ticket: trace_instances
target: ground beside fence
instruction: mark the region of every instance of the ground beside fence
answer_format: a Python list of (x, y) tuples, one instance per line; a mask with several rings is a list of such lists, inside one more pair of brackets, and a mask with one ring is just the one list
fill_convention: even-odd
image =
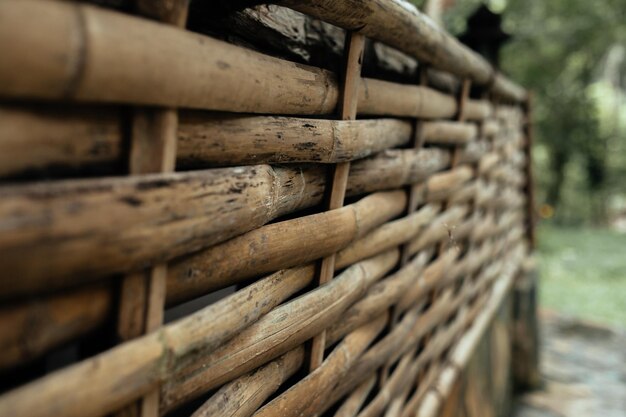
[(543, 384), (542, 389), (526, 394), (518, 399), (514, 417), (590, 417), (594, 416), (613, 417), (626, 417), (626, 349), (626, 333), (623, 329), (613, 328), (571, 318), (548, 311), (541, 311), (541, 372)]

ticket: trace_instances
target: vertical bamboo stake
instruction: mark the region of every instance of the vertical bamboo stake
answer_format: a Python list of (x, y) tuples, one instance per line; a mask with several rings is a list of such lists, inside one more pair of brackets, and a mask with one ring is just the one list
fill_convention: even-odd
[(525, 139), (524, 150), (526, 157), (526, 164), (525, 168), (526, 180), (525, 191), (527, 199), (527, 234), (531, 251), (536, 247), (535, 224), (535, 213), (534, 182), (532, 164), (532, 148), (534, 139), (533, 134), (533, 120), (532, 116), (533, 98), (532, 94), (529, 93), (524, 106), (525, 119), (524, 128)]
[[(347, 32), (345, 46), (345, 67), (344, 78), (339, 114), (341, 120), (356, 120), (358, 89), (362, 64), (365, 40), (364, 36), (356, 32)], [(343, 206), (347, 183), (350, 166), (350, 162), (345, 162), (334, 165), (332, 178), (328, 186), (330, 187), (327, 209), (332, 210)], [(323, 331), (312, 340), (310, 366), (311, 371), (322, 365), (326, 335)], [(322, 259), (319, 273), (318, 284), (322, 285), (331, 280), (334, 274), (336, 253)]]
[[(421, 195), (421, 186), (417, 185), (412, 185), (408, 191), (407, 207), (406, 214), (408, 216), (414, 212), (419, 204)], [(419, 149), (424, 145), (423, 128), (423, 120), (419, 119), (415, 119), (414, 124), (415, 122), (414, 134), (412, 140), (412, 149)], [(408, 245), (402, 245), (401, 250), (400, 268), (408, 262), (410, 254), (408, 250)], [(425, 67), (420, 70), (419, 77), (419, 85), (424, 87), (428, 85), (427, 77), (428, 79), (427, 72), (429, 70)], [(394, 324), (397, 318), (393, 313), (393, 320)]]
[[(151, 108), (135, 108), (133, 113), (129, 165), (129, 175), (165, 172), (175, 171), (178, 116), (177, 109)], [(145, 271), (129, 274), (122, 280), (118, 321), (118, 335), (123, 340), (128, 340), (153, 331), (162, 326), (165, 303), (167, 264), (159, 264)], [(136, 0), (136, 6), (139, 14), (154, 18), (163, 22), (182, 27), (186, 24), (189, 0), (159, 1)], [(147, 393), (143, 398), (119, 412), (117, 416), (159, 417), (159, 389)]]
[[(408, 187), (407, 193), (408, 193), (406, 215), (407, 216), (415, 212), (419, 204), (422, 193), (422, 185), (412, 185)], [(423, 120), (418, 118), (414, 120), (414, 128), (411, 146), (414, 150), (422, 147), (424, 143), (423, 130)], [(410, 258), (409, 243), (400, 246), (401, 255), (399, 263), (400, 268), (406, 265)], [(379, 383), (380, 387), (384, 386), (389, 376), (389, 371), (392, 364), (388, 362), (380, 372)], [(419, 72), (419, 86), (427, 86), (428, 82), (428, 68), (424, 65)], [(399, 318), (398, 311), (392, 306), (390, 329), (398, 322)]]
[[(457, 114), (455, 120), (459, 122), (464, 122), (465, 118), (465, 106), (469, 98), (469, 94), (471, 86), (471, 83), (469, 79), (464, 79), (462, 85), (458, 98)], [(462, 151), (461, 146), (455, 144), (451, 160), (451, 169), (455, 168), (458, 164), (461, 156)], [(427, 345), (429, 341), (438, 330), (440, 326), (435, 326), (431, 331), (424, 339), (424, 345)], [(439, 243), (438, 256), (442, 256), (445, 252), (448, 242), (444, 241)], [(433, 291), (429, 298), (429, 304), (433, 303), (439, 295), (437, 291)], [(442, 211), (448, 209), (449, 205), (448, 201), (444, 201), (442, 205)], [(419, 378), (423, 381), (423, 375)]]

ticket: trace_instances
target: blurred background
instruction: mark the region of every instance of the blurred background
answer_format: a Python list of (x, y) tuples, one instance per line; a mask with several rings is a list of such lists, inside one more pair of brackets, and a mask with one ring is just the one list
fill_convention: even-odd
[(494, 19), (484, 14), (497, 14), (502, 32), (490, 34), (500, 38), (501, 46), (499, 63), (502, 71), (534, 92), (535, 145), (533, 150), (538, 222), (539, 261), (542, 280), (540, 294), (542, 306), (579, 317), (616, 326), (626, 326), (626, 0), (442, 0), (438, 1), (414, 0), (414, 4), (441, 22), (449, 31), (463, 39), (472, 23), (472, 16), (480, 15), (482, 20)]
[[(541, 417), (626, 416), (626, 0), (414, 0), (413, 3), (488, 58), (513, 79), (533, 91), (534, 145), (533, 150), (538, 228), (538, 250), (541, 351), (540, 356), (541, 388), (519, 397), (514, 417)], [(497, 50), (471, 45), (480, 36), (495, 38)]]

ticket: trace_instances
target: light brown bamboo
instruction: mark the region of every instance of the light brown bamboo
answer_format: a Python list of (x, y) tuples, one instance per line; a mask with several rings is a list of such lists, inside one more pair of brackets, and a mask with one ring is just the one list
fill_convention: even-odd
[(363, 158), (379, 151), (401, 145), (409, 141), (410, 133), (410, 123), (397, 119), (379, 119), (351, 121), (322, 120), (298, 118), (263, 116), (219, 116), (196, 112), (189, 112), (181, 116), (181, 124), (178, 135), (179, 139), (179, 162), (198, 166), (207, 165), (234, 165), (268, 163), (316, 162), (327, 163), (345, 162)]
[(173, 406), (196, 397), (205, 391), (220, 385), (249, 371), (285, 352), (317, 334), (364, 294), (368, 288), (372, 285), (394, 266), (398, 256), (398, 251), (389, 251), (353, 266), (325, 285), (272, 311), (216, 350), (201, 358), (196, 357), (193, 362), (189, 362), (163, 384), (163, 410), (169, 410)]
[(50, 347), (58, 346), (72, 339), (93, 329), (104, 322), (110, 313), (112, 304), (112, 295), (106, 286), (96, 285), (81, 289), (69, 291), (63, 295), (44, 300), (36, 300), (25, 303), (18, 302), (0, 307), (0, 368), (6, 368), (27, 362), (39, 356), (48, 351)]
[(432, 122), (425, 122), (422, 126), (422, 135), (426, 143), (437, 144), (464, 144), (475, 138), (478, 132), (476, 126), (470, 123), (460, 123), (452, 121), (434, 121)]
[(256, 412), (253, 416), (260, 417), (268, 417), (279, 415), (285, 417), (317, 414), (325, 404), (326, 400), (334, 388), (344, 377), (362, 353), (382, 330), (386, 323), (388, 318), (386, 314), (382, 315), (349, 334), (332, 352), (324, 362), (306, 377)]
[[(220, 115), (207, 112), (181, 111), (178, 133), (177, 155), (178, 163), (187, 166), (216, 166), (267, 163), (306, 162), (333, 163), (363, 158), (380, 150), (408, 143), (411, 133), (410, 122), (397, 119), (380, 119), (349, 121), (341, 121), (265, 116)], [(0, 111), (0, 174), (16, 174), (35, 169), (81, 167), (96, 164), (120, 164), (123, 136), (122, 115), (111, 108), (90, 109), (70, 107), (61, 109), (44, 106), (29, 108), (22, 106), (3, 106)], [(445, 144), (466, 143), (476, 135), (475, 125), (434, 121), (424, 123), (424, 139), (429, 143)]]
[[(0, 92), (4, 95), (49, 99), (70, 98), (83, 101), (120, 102), (137, 104), (275, 113), (331, 113), (337, 102), (336, 79), (328, 72), (287, 62), (166, 25), (91, 6), (66, 2), (33, 1), (3, 3), (0, 10), (3, 21), (0, 44), (7, 57), (0, 69)], [(37, 29), (30, 31), (24, 22)]]
[[(5, 280), (0, 283), (0, 296), (53, 289), (94, 279), (111, 273), (131, 270), (198, 250), (260, 226), (277, 217), (319, 203), (322, 198), (324, 176), (319, 168), (297, 169), (259, 165), (255, 166), (182, 173), (145, 175), (129, 178), (110, 178), (62, 181), (51, 184), (34, 184), (3, 187), (0, 191), (0, 214), (6, 225), (0, 240), (0, 265), (7, 276), (20, 276), (20, 280)], [(430, 173), (445, 168), (446, 153), (436, 150), (395, 151), (357, 162), (349, 179), (347, 195), (355, 195), (382, 189), (391, 189), (422, 180)]]
[(385, 250), (399, 245), (419, 235), (422, 231), (435, 217), (439, 209), (438, 205), (427, 205), (414, 214), (405, 217), (388, 223), (376, 229), (362, 238), (352, 243), (347, 247), (339, 252), (337, 260), (338, 265), (345, 265), (353, 262), (358, 257), (366, 257), (374, 255), (380, 250)]
[[(44, 99), (70, 99), (93, 102), (110, 102), (274, 114), (331, 114), (337, 105), (339, 96), (336, 77), (327, 71), (274, 58), (207, 37), (153, 22), (87, 5), (39, 0), (29, 0), (20, 2), (3, 2), (0, 11), (4, 23), (0, 35), (0, 46), (11, 65), (0, 65), (0, 95)], [(388, 90), (408, 87), (374, 80), (364, 81), (360, 89), (368, 89), (368, 96), (360, 95), (358, 106), (367, 114), (388, 114), (391, 107), (398, 116), (445, 117), (456, 112), (454, 99), (424, 87), (411, 87), (411, 94), (395, 95)], [(421, 102), (432, 102), (429, 106), (415, 104)], [(19, 22), (28, 22), (28, 27)]]
[(354, 417), (362, 406), (376, 382), (376, 376), (372, 375), (356, 388), (353, 391), (338, 409), (334, 415), (334, 417)]
[(292, 375), (300, 368), (304, 360), (304, 347), (299, 347), (290, 351), (268, 364), (225, 385), (191, 415), (194, 417), (211, 417), (215, 416), (236, 417), (248, 417), (254, 414), (257, 409)]
[(0, 175), (6, 175), (44, 168), (65, 167), (70, 168), (98, 164), (111, 163), (121, 159), (122, 147), (123, 126), (121, 114), (113, 109), (97, 112), (74, 106), (61, 109), (48, 106), (2, 105), (0, 109)]
[(349, 0), (318, 0), (303, 2), (292, 0), (282, 0), (275, 2), (349, 30), (357, 30), (366, 36), (396, 48), (436, 68), (450, 72), (461, 78), (470, 78), (479, 85), (493, 84), (494, 93), (513, 101), (523, 101), (526, 95), (525, 91), (499, 74), (480, 56), (463, 45), (441, 29), (413, 6), (399, 0), (386, 1), (380, 0), (368, 0), (356, 2)]
[(447, 167), (450, 161), (450, 153), (437, 149), (426, 149), (418, 150), (408, 149), (406, 150), (385, 150), (373, 157), (362, 160), (353, 164), (350, 174), (347, 191), (348, 195), (356, 195), (381, 189), (399, 188), (403, 185), (413, 184), (427, 179), (430, 175)]
[[(170, 265), (167, 286), (168, 301), (174, 303), (186, 300), (213, 290), (225, 287), (252, 277), (309, 262), (331, 254), (345, 247), (371, 230), (400, 214), (406, 203), (406, 194), (400, 191), (371, 194), (354, 204), (338, 209), (267, 225), (193, 255), (174, 262)], [(311, 230), (316, 230), (305, 240), (301, 237)]]
[[(100, 416), (115, 410), (148, 392), (166, 379), (173, 391), (166, 390), (162, 405), (166, 407), (182, 396), (187, 397), (242, 375), (297, 346), (336, 318), (397, 262), (398, 251), (391, 251), (356, 265), (343, 273), (330, 283), (271, 312), (217, 350), (211, 351), (212, 341), (216, 340), (216, 333), (207, 330), (207, 324), (215, 323), (213, 310), (202, 311), (165, 326), (153, 333), (130, 341), (94, 357), (30, 383), (0, 397), (0, 414), (39, 416), (63, 415), (70, 416)], [(206, 360), (216, 359), (227, 353), (228, 361), (217, 361), (214, 366), (206, 366), (201, 373), (188, 376), (185, 382), (201, 379), (203, 384), (192, 384), (192, 391), (187, 391), (186, 386), (172, 377), (175, 371), (180, 370), (178, 376), (186, 375), (186, 367), (197, 365), (197, 359), (205, 354), (211, 352)], [(234, 346), (244, 347), (255, 338), (264, 342), (256, 345), (252, 351), (244, 349), (235, 354)], [(40, 401), (31, 401), (35, 392)], [(248, 295), (247, 302), (258, 302)], [(230, 323), (224, 328), (230, 332)], [(126, 389), (119, 390), (122, 383)]]
[(331, 326), (327, 331), (329, 343), (334, 343), (347, 333), (355, 329), (361, 325), (374, 319), (399, 300), (410, 287), (418, 280), (427, 261), (432, 254), (431, 252), (425, 251), (395, 273), (373, 286), (364, 297), (347, 310), (342, 317), (341, 321)]
[[(7, 366), (19, 360), (9, 352), (21, 351), (21, 360), (27, 360), (47, 351), (51, 348), (84, 332), (94, 328), (105, 320), (110, 304), (109, 295), (110, 287), (90, 287), (76, 294), (56, 294), (39, 300), (36, 309), (29, 305), (18, 305), (0, 312), (0, 321), (14, 322), (11, 317), (30, 317), (30, 322), (44, 322), (48, 324), (44, 327), (36, 327), (6, 326), (1, 328), (0, 333), (7, 342), (2, 350), (7, 360)], [(421, 210), (408, 218), (390, 222), (365, 235), (340, 252), (337, 261), (338, 267), (342, 268), (407, 241), (418, 234), (422, 229), (436, 214), (436, 206), (427, 205)], [(71, 305), (77, 317), (82, 316), (79, 327), (76, 322), (66, 315), (58, 316), (58, 320), (49, 322), (45, 312), (55, 308), (55, 305)], [(421, 245), (423, 247), (444, 237), (444, 230), (442, 226), (442, 230), (424, 233)], [(30, 342), (28, 351), (22, 350), (23, 344), (17, 341), (27, 337)], [(451, 223), (449, 215), (436, 221)], [(168, 295), (169, 303), (173, 302), (174, 296)], [(327, 242), (321, 241), (320, 245), (323, 249)], [(99, 307), (96, 314), (91, 313), (95, 307)], [(364, 214), (366, 225), (369, 211)], [(94, 291), (94, 297), (91, 301), (90, 291)], [(106, 302), (102, 302), (100, 296), (105, 297)], [(51, 333), (57, 336), (50, 339)], [(193, 294), (201, 294), (196, 290)], [(455, 214), (455, 209), (449, 214)], [(455, 233), (460, 231), (456, 228)]]

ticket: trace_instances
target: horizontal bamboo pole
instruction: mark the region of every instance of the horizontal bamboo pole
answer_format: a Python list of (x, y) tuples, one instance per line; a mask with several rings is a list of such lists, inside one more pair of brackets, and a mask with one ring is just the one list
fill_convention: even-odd
[[(138, 269), (201, 249), (258, 227), (277, 217), (322, 202), (325, 177), (320, 166), (303, 169), (257, 165), (180, 173), (63, 181), (53, 183), (7, 186), (0, 189), (0, 216), (3, 220), (3, 233), (0, 237), (0, 265), (6, 276), (21, 278), (3, 280), (0, 284), (0, 297), (54, 289), (89, 281), (108, 274)], [(348, 181), (347, 194), (352, 196), (382, 189), (394, 189), (423, 179), (448, 165), (449, 153), (429, 148), (421, 151), (405, 150), (389, 151), (355, 163)]]
[(304, 347), (299, 347), (290, 351), (268, 364), (225, 385), (193, 413), (191, 417), (211, 417), (220, 415), (232, 417), (250, 417), (267, 399), (273, 393), (291, 376), (301, 367), (304, 359)]
[[(20, 357), (24, 361), (33, 358), (59, 344), (95, 327), (104, 321), (111, 302), (109, 288), (90, 287), (77, 293), (57, 294), (39, 300), (35, 308), (30, 304), (20, 304), (0, 311), (0, 320), (15, 324), (14, 317), (29, 317), (29, 322), (45, 322), (47, 326), (35, 328), (11, 325), (0, 328), (0, 335), (6, 342), (1, 350), (7, 359), (5, 366), (21, 362), (10, 352), (21, 352)], [(419, 234), (427, 223), (433, 219), (438, 210), (436, 205), (428, 205), (409, 217), (388, 223), (359, 239), (338, 254), (337, 265), (341, 268), (406, 242)], [(376, 207), (377, 213), (370, 210), (360, 210), (360, 234), (370, 229), (373, 223), (378, 223), (381, 215), (392, 216), (401, 209), (403, 198), (392, 198), (378, 206), (377, 201), (387, 195), (392, 196), (396, 193), (384, 193), (378, 197), (373, 197), (363, 201), (360, 206)], [(170, 303), (201, 294), (212, 288), (220, 286), (212, 282), (213, 276), (208, 280), (201, 280), (195, 284), (191, 281), (172, 282), (171, 286), (180, 292), (178, 296), (174, 290), (167, 295)], [(71, 316), (63, 315), (54, 321), (49, 321), (46, 313), (57, 305), (72, 305), (77, 317), (82, 317), (80, 321), (73, 320)], [(445, 237), (445, 230), (442, 225), (440, 231), (425, 231), (422, 246), (427, 245)], [(451, 216), (457, 218), (463, 212), (453, 209), (434, 222), (437, 224), (446, 223), (455, 224)], [(327, 221), (319, 223), (314, 215), (307, 220), (323, 226), (319, 231), (329, 230), (320, 236), (328, 236), (334, 229), (333, 223)], [(328, 250), (328, 241), (323, 237), (318, 245), (306, 246), (313, 249), (306, 258), (312, 258), (310, 254)], [(270, 269), (294, 263), (289, 256), (281, 265), (275, 264)], [(31, 341), (28, 350), (23, 350), (24, 345), (18, 342), (25, 338)], [(298, 235), (297, 229), (292, 230), (288, 227), (282, 229), (286, 233)], [(234, 275), (226, 274), (230, 284), (236, 282)], [(302, 255), (297, 243), (289, 251), (295, 250)], [(276, 259), (270, 254), (265, 257), (275, 263)], [(89, 291), (96, 291), (92, 301)], [(237, 256), (228, 262), (239, 262)], [(342, 220), (342, 216), (327, 216)], [(212, 249), (220, 253), (219, 246)], [(105, 297), (106, 302), (102, 302), (99, 297)], [(181, 297), (180, 293), (186, 293), (187, 297)], [(236, 253), (238, 250), (224, 252)], [(90, 313), (96, 308), (97, 313)], [(224, 259), (230, 259), (226, 254)], [(55, 335), (54, 339), (48, 336)]]
[[(0, 322), (4, 322), (8, 325), (0, 327), (0, 335), (3, 342), (0, 346), (3, 359), (2, 366), (9, 366), (33, 358), (59, 344), (94, 328), (105, 320), (112, 303), (111, 288), (103, 286), (91, 286), (84, 289), (64, 294), (56, 294), (41, 300), (35, 304), (27, 303), (10, 306), (0, 310)], [(349, 216), (355, 216), (352, 221), (358, 221), (359, 227), (354, 233), (361, 235), (378, 223), (401, 212), (404, 205), (404, 193), (396, 192), (370, 196), (356, 204), (356, 209), (350, 206), (343, 210)], [(318, 216), (309, 216), (310, 221), (317, 224), (323, 224), (330, 232), (334, 227), (333, 223), (317, 221)], [(324, 238), (316, 245), (315, 250), (328, 250), (328, 241)], [(349, 263), (371, 256), (357, 253)], [(292, 288), (288, 295), (302, 288), (303, 282), (297, 280), (298, 284)], [(324, 216), (338, 219), (340, 224), (345, 216), (336, 216), (337, 212)], [(194, 288), (189, 283), (176, 287), (188, 292), (187, 288)], [(37, 327), (21, 325), (26, 322), (43, 324)], [(170, 304), (175, 299), (176, 293), (167, 294)], [(307, 268), (306, 284), (312, 274), (312, 268)], [(286, 227), (283, 232), (290, 233), (292, 227)], [(60, 310), (60, 306), (71, 306), (71, 308)], [(255, 317), (246, 311), (245, 316), (251, 318)], [(270, 293), (279, 294), (278, 287)], [(24, 344), (21, 340), (28, 340), (29, 344)], [(328, 236), (328, 232), (324, 232), (322, 236)], [(264, 305), (271, 304), (266, 299)], [(317, 257), (309, 255), (310, 260)], [(300, 233), (296, 227), (296, 234)], [(349, 265), (343, 262), (343, 266)]]
[(399, 271), (374, 285), (363, 298), (350, 307), (344, 314), (341, 321), (331, 326), (327, 331), (328, 343), (333, 343), (337, 341), (346, 334), (363, 324), (369, 322), (384, 313), (391, 305), (395, 304), (414, 283), (421, 274), (432, 252), (425, 251), (399, 270)]
[[(215, 321), (214, 305), (166, 326), (150, 334), (130, 341), (94, 357), (39, 379), (0, 397), (0, 414), (43, 416), (61, 415), (70, 416), (101, 416), (116, 410), (153, 389), (159, 384), (167, 380), (171, 391), (165, 390), (163, 398), (165, 408), (182, 397), (190, 398), (198, 393), (242, 375), (299, 345), (339, 316), (351, 304), (360, 297), (398, 261), (398, 251), (392, 251), (355, 265), (327, 284), (270, 312), (216, 350), (212, 350), (217, 337), (224, 335), (207, 330), (207, 325), (221, 325)], [(191, 376), (185, 372), (206, 354), (203, 363), (209, 365), (200, 372)], [(184, 382), (197, 380), (202, 379), (202, 384), (192, 384), (190, 392)], [(179, 377), (188, 376), (183, 381), (172, 378), (177, 372)], [(40, 401), (31, 401), (35, 394)], [(260, 343), (249, 345), (255, 339)], [(237, 304), (229, 304), (231, 310)], [(210, 366), (210, 360), (218, 360)], [(219, 308), (227, 308), (224, 303)], [(253, 347), (252, 351), (244, 346)]]
[[(406, 204), (406, 195), (403, 191), (373, 193), (354, 204), (337, 209), (264, 226), (198, 253), (174, 262), (168, 267), (167, 290), (167, 299), (169, 303), (181, 302), (214, 290), (225, 287), (252, 277), (306, 263), (323, 257), (342, 249), (371, 230), (402, 213)], [(301, 237), (308, 233), (306, 241)]]
[(291, 387), (285, 392), (264, 406), (253, 415), (257, 417), (270, 417), (278, 415), (285, 417), (295, 417), (305, 415), (314, 415), (321, 409), (334, 388), (343, 378), (363, 352), (383, 329), (388, 319), (387, 314), (382, 314), (377, 318), (354, 331), (344, 338), (324, 361), (321, 366), (317, 368), (302, 380)]
[[(392, 281), (398, 281), (399, 279), (390, 277), (381, 283), (377, 284), (368, 291), (375, 297), (380, 297), (376, 294), (380, 292), (380, 291), (384, 291), (381, 286), (383, 283), (388, 282), (391, 284)], [(407, 268), (403, 270), (397, 274), (398, 277), (402, 276), (406, 277), (409, 276), (410, 278), (412, 272), (416, 272), (413, 269)], [(445, 305), (448, 310), (446, 311), (451, 311), (455, 308), (458, 303), (454, 304), (445, 303)], [(494, 272), (493, 268), (491, 273), (485, 276), (490, 279), (496, 276)], [(467, 257), (473, 260), (476, 256), (480, 257), (482, 256), (477, 254), (473, 255), (467, 255)], [(370, 315), (375, 315), (377, 311), (368, 311), (367, 313)], [(487, 250), (487, 254), (492, 255), (494, 251)], [(348, 312), (344, 314), (344, 317), (350, 317), (350, 313)], [(462, 273), (469, 273), (472, 271), (465, 269)], [(248, 377), (243, 377), (239, 380), (243, 382)], [(370, 304), (370, 308), (375, 308), (376, 304)], [(441, 316), (437, 315), (434, 321), (438, 320)], [(345, 334), (346, 330), (344, 326), (344, 331), (340, 333)], [(333, 343), (332, 338), (327, 343)], [(365, 324), (368, 320), (360, 322)], [(357, 306), (362, 303), (359, 303), (354, 306)], [(426, 294), (422, 291), (422, 295)], [(420, 284), (421, 287), (425, 284)], [(483, 249), (481, 252), (485, 252)], [(378, 286), (381, 289), (377, 289)], [(482, 257), (484, 260), (484, 255)], [(363, 299), (364, 301), (367, 297)], [(477, 265), (481, 263), (479, 262)], [(351, 310), (355, 308), (353, 307)]]
[(436, 121), (434, 122), (424, 122), (422, 125), (422, 131), (421, 133), (425, 142), (433, 144), (464, 144), (477, 137), (478, 131), (476, 125), (469, 123), (461, 123), (453, 121)]
[(338, 253), (336, 262), (340, 265), (344, 265), (359, 256), (367, 257), (375, 254), (379, 251), (389, 249), (402, 244), (423, 233), (424, 228), (434, 219), (439, 209), (438, 205), (427, 205), (416, 212), (404, 218), (390, 222), (378, 228), (350, 245)]
[(45, 353), (52, 347), (60, 345), (77, 336), (92, 330), (106, 319), (112, 311), (113, 297), (107, 286), (97, 285), (83, 289), (73, 290), (59, 296), (51, 297), (45, 301), (37, 300), (24, 303), (19, 302), (2, 306), (0, 310), (0, 369), (10, 367), (28, 361)]
[(202, 358), (196, 358), (178, 371), (173, 377), (167, 380), (162, 389), (163, 407), (166, 411), (176, 405), (196, 397), (204, 392), (255, 368), (307, 340), (327, 327), (330, 322), (337, 318), (353, 303), (360, 298), (366, 291), (372, 285), (394, 266), (398, 258), (398, 253), (396, 249), (354, 265), (325, 285), (272, 311), (219, 348)]
[(330, 73), (280, 60), (163, 24), (91, 6), (66, 2), (27, 1), (23, 2), (3, 2), (0, 11), (3, 23), (0, 35), (0, 48), (8, 54), (0, 68), (0, 95), (48, 99), (68, 98), (81, 101), (118, 102), (137, 104), (275, 113), (332, 113), (337, 100), (336, 80)]
[(309, 162), (332, 163), (345, 162), (363, 158), (379, 151), (408, 143), (411, 135), (411, 126), (409, 122), (400, 119), (324, 120), (286, 117), (258, 116), (216, 115), (210, 116), (201, 112), (188, 112), (182, 114), (178, 137), (178, 158), (181, 163), (197, 166), (208, 165), (242, 165), (247, 164)]
[(393, 47), (437, 68), (454, 74), (461, 78), (468, 78), (478, 85), (488, 85), (493, 83), (493, 92), (506, 99), (521, 102), (527, 96), (525, 91), (501, 75), (482, 57), (465, 46), (441, 29), (426, 16), (413, 7), (400, 0), (363, 0), (359, 1), (349, 0), (315, 0), (304, 2), (293, 0), (280, 0), (275, 2), (349, 30), (355, 30), (368, 37)]
[(53, 167), (78, 167), (120, 161), (123, 150), (123, 119), (121, 113), (112, 109), (103, 111), (91, 111), (87, 109), (73, 106), (62, 108), (49, 106), (1, 105), (0, 110), (0, 175), (17, 174), (28, 171)]
[[(411, 137), (411, 121), (396, 119), (363, 119), (355, 121), (324, 120), (290, 117), (230, 115), (196, 111), (181, 111), (179, 118), (177, 150), (178, 165), (198, 167), (270, 163), (305, 162), (335, 163), (359, 159), (384, 149), (407, 144)], [(0, 175), (13, 175), (38, 169), (87, 167), (96, 164), (120, 164), (123, 157), (124, 118), (121, 111), (107, 107), (91, 108), (39, 106), (33, 107), (4, 105), (0, 109)], [(466, 143), (476, 136), (477, 130), (474, 124), (448, 121), (423, 122), (423, 138), (429, 144), (455, 144)]]
[(370, 158), (358, 161), (352, 164), (348, 181), (347, 195), (358, 195), (376, 190), (393, 189), (398, 188), (404, 185), (414, 184), (425, 180), (435, 173), (441, 171), (449, 166), (450, 160), (450, 152), (430, 148), (418, 150), (411, 149), (399, 150), (385, 150)]
[(377, 379), (375, 375), (373, 375), (363, 381), (364, 382), (355, 389), (351, 393), (337, 410), (333, 417), (354, 417), (362, 406), (375, 384)]
[[(327, 71), (278, 59), (207, 37), (155, 22), (87, 5), (39, 0), (28, 0), (20, 2), (4, 2), (0, 7), (0, 17), (3, 22), (0, 38), (0, 46), (7, 58), (0, 64), (0, 95), (12, 97), (46, 99), (70, 99), (79, 101), (139, 104), (243, 112), (281, 114), (330, 114), (334, 112), (339, 96), (336, 76)], [(409, 86), (373, 80), (363, 80), (357, 108), (365, 110), (363, 114), (389, 114), (389, 108), (398, 116), (448, 117), (456, 112), (455, 99), (425, 87)], [(402, 95), (390, 94), (389, 88), (402, 91)], [(484, 117), (482, 109), (469, 114)]]

